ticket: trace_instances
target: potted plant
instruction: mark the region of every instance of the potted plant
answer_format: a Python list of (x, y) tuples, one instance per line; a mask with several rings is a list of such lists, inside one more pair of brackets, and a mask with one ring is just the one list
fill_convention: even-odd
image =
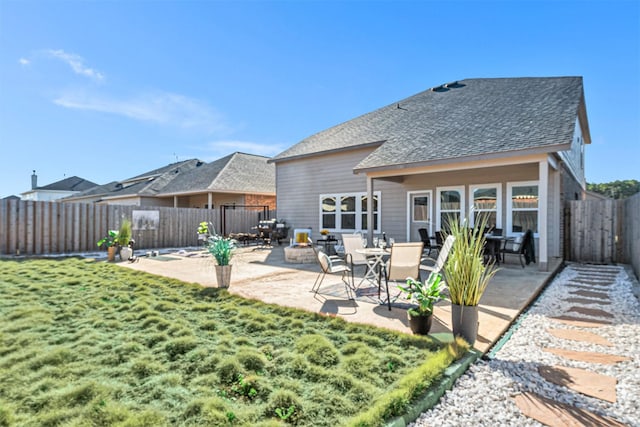
[(487, 219), (479, 216), (474, 228), (470, 228), (466, 225), (461, 225), (456, 221), (450, 221), (450, 234), (454, 235), (456, 239), (443, 269), (449, 292), (449, 296), (452, 306), (452, 327), (454, 336), (462, 336), (470, 345), (474, 344), (477, 337), (478, 325), (478, 304), (491, 279), (498, 270), (493, 267), (493, 263), (484, 264), (484, 251), (485, 241), (484, 232)]
[(216, 275), (218, 287), (228, 288), (230, 284), (231, 267), (230, 262), (234, 252), (237, 247), (237, 242), (233, 239), (214, 234), (207, 240), (207, 249), (212, 256), (216, 259)]
[(127, 260), (132, 257), (133, 251), (131, 247), (130, 248), (130, 243), (132, 235), (131, 223), (128, 219), (124, 219), (117, 234), (116, 240), (119, 251), (118, 250), (121, 261)]
[(117, 246), (117, 242), (118, 230), (109, 230), (106, 236), (101, 239), (97, 242), (97, 246), (100, 248), (106, 245), (107, 249), (108, 256), (107, 260), (112, 263), (115, 259), (115, 257)]
[(322, 237), (322, 239), (326, 240), (328, 238), (329, 232), (328, 230), (324, 229), (320, 231), (320, 233)]
[(429, 274), (428, 282), (424, 283), (408, 278), (406, 286), (399, 286), (400, 289), (406, 293), (406, 298), (411, 301), (417, 303), (417, 305), (408, 309), (409, 326), (414, 334), (427, 335), (431, 329), (434, 304), (442, 298), (442, 293), (444, 289), (442, 282), (442, 277), (439, 273)]

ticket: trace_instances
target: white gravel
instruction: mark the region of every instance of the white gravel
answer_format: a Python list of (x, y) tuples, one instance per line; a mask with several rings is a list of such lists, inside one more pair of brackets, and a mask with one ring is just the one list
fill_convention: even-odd
[[(520, 326), (492, 360), (480, 360), (458, 379), (452, 390), (447, 392), (433, 409), (424, 412), (411, 427), (439, 426), (542, 426), (537, 422), (521, 414), (513, 399), (517, 395), (525, 391), (530, 391), (552, 399), (614, 418), (631, 426), (640, 426), (640, 304), (633, 295), (632, 287), (638, 283), (621, 266), (600, 266), (569, 264), (552, 282), (537, 301), (521, 318)], [(570, 297), (579, 297), (569, 293), (573, 288), (565, 286), (577, 280), (594, 280), (601, 279), (609, 281), (615, 280), (614, 285), (598, 287), (609, 294), (611, 305), (588, 305), (589, 308), (598, 308), (614, 314), (613, 324), (594, 329), (573, 327), (548, 318), (552, 316), (564, 315), (587, 318), (585, 315), (568, 312), (570, 307), (585, 305), (563, 301)], [(580, 394), (545, 381), (538, 373), (537, 367), (541, 365), (558, 365), (585, 369), (617, 378), (617, 402), (614, 404)], [(631, 357), (630, 361), (609, 365), (573, 361), (542, 351), (542, 346), (587, 351), (594, 351)], [(546, 332), (547, 328), (573, 329), (594, 332), (614, 343), (614, 347), (609, 347), (560, 339)]]

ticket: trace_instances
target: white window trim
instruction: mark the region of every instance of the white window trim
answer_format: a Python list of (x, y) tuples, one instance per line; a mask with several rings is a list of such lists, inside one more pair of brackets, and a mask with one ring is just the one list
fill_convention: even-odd
[[(496, 188), (496, 223), (495, 228), (502, 228), (502, 183), (491, 183), (489, 184), (485, 184), (469, 185), (469, 210), (470, 214), (469, 216), (470, 226), (473, 227), (475, 222), (475, 217), (471, 213), (475, 211), (473, 192), (477, 189)], [(484, 210), (484, 209), (480, 211), (489, 212), (491, 210)]]
[[(362, 197), (367, 197), (367, 192), (355, 192), (353, 193), (331, 193), (319, 195), (319, 230), (323, 230), (322, 221), (323, 212), (322, 209), (322, 199), (328, 197), (336, 197), (335, 226), (337, 227), (328, 229), (328, 231), (337, 233), (344, 232), (362, 231), (362, 214), (367, 212), (362, 210), (361, 203)], [(355, 212), (356, 228), (343, 230), (341, 225), (340, 204), (340, 199), (343, 197), (350, 197), (352, 196), (356, 198), (356, 208)], [(381, 204), (381, 191), (376, 191), (372, 194), (377, 197), (378, 203), (377, 210), (373, 213), (377, 213), (378, 219), (373, 232), (379, 232), (381, 229), (381, 213), (382, 209)]]
[(442, 231), (441, 216), (441, 193), (445, 191), (459, 191), (461, 199), (460, 202), (460, 222), (464, 221), (466, 213), (465, 208), (466, 203), (465, 198), (465, 186), (449, 186), (445, 187), (436, 187), (436, 231)]
[[(538, 187), (538, 197), (540, 197), (540, 185), (538, 180), (533, 181), (507, 182), (507, 194), (506, 201), (507, 205), (506, 214), (507, 215), (506, 222), (506, 236), (516, 236), (524, 234), (524, 231), (520, 233), (516, 232), (517, 233), (512, 232), (512, 214), (513, 210), (512, 205), (512, 191), (513, 187), (528, 186), (532, 186), (534, 185)], [(538, 208), (520, 208), (516, 211), (534, 211), (538, 212), (538, 229), (540, 225), (540, 199), (538, 202)], [(540, 233), (534, 233), (534, 237), (538, 237)]]
[(432, 215), (433, 209), (433, 194), (432, 190), (424, 190), (420, 191), (417, 190), (413, 191), (407, 191), (407, 220), (406, 239), (410, 242), (411, 228), (413, 216), (413, 206), (412, 204), (413, 200), (413, 196), (417, 194), (428, 194), (429, 200), (429, 217), (432, 219), (429, 221), (418, 221), (419, 223), (428, 223), (428, 230), (429, 236), (433, 236), (433, 219)]

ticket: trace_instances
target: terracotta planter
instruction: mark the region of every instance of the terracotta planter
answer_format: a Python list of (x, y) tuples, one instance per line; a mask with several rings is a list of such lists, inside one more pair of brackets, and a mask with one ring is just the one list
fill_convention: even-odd
[(408, 316), (409, 326), (413, 333), (419, 335), (427, 335), (430, 331), (432, 325), (432, 321), (433, 315), (431, 314), (424, 316), (412, 316), (408, 311)]
[(219, 288), (228, 288), (230, 285), (231, 265), (223, 265), (225, 266), (215, 265), (216, 273), (217, 284)]
[(452, 327), (454, 336), (460, 336), (472, 346), (476, 341), (478, 329), (478, 306), (464, 306), (452, 304)]
[(111, 246), (107, 248), (107, 255), (108, 253), (107, 261), (112, 262), (116, 261), (115, 260), (116, 252), (117, 248), (115, 246)]

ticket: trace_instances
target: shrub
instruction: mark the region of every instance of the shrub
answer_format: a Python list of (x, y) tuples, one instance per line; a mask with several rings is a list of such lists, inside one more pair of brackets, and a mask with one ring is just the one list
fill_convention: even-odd
[(332, 366), (338, 363), (339, 357), (339, 353), (328, 339), (321, 335), (315, 334), (302, 336), (297, 342), (295, 346), (297, 351), (301, 352), (311, 363), (326, 367)]
[(250, 349), (242, 349), (238, 352), (237, 357), (238, 361), (248, 370), (257, 371), (263, 370), (267, 362), (264, 356), (258, 352)]
[(171, 360), (174, 360), (179, 357), (196, 347), (198, 343), (194, 338), (188, 337), (183, 337), (181, 338), (175, 338), (165, 344), (165, 350)]

